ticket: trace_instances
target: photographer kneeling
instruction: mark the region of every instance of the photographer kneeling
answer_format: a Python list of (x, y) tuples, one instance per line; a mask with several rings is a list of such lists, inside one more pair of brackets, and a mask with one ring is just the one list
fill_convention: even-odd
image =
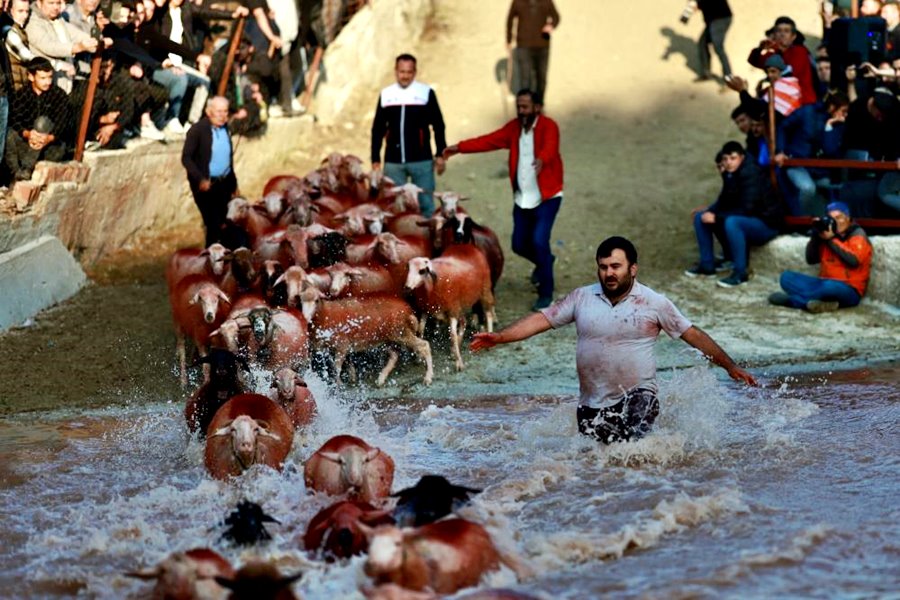
[(865, 232), (859, 225), (852, 222), (848, 206), (841, 202), (832, 202), (826, 208), (827, 216), (813, 220), (814, 228), (806, 248), (806, 260), (808, 264), (820, 264), (819, 278), (793, 271), (782, 272), (780, 284), (784, 292), (775, 292), (769, 296), (769, 302), (776, 305), (803, 309), (815, 313), (835, 310), (841, 307), (852, 307), (858, 305), (866, 290), (870, 272), (873, 250)]

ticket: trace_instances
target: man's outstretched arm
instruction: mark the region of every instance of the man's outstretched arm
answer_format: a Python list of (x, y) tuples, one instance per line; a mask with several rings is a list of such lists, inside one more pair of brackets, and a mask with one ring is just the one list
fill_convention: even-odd
[(734, 380), (743, 382), (749, 385), (756, 386), (758, 384), (753, 375), (736, 365), (732, 358), (707, 334), (696, 326), (692, 326), (680, 336), (685, 342), (701, 351), (705, 356), (715, 364), (726, 370), (729, 376)]
[(470, 345), (470, 351), (475, 352), (491, 348), (496, 345), (520, 341), (546, 331), (551, 328), (551, 324), (544, 314), (540, 312), (535, 312), (524, 317), (498, 332), (490, 333), (476, 333)]

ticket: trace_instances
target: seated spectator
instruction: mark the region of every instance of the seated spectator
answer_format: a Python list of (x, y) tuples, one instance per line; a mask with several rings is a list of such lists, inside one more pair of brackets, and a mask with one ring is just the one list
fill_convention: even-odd
[(21, 133), (30, 128), (39, 116), (47, 116), (55, 126), (55, 137), (68, 148), (72, 146), (74, 141), (71, 127), (73, 123), (72, 111), (68, 96), (57, 86), (53, 85), (54, 70), (49, 60), (38, 56), (28, 64), (28, 75), (29, 85), (15, 94), (11, 103), (11, 112), (10, 129)]
[(694, 227), (700, 254), (700, 261), (684, 273), (690, 277), (715, 276), (716, 270), (713, 237), (717, 237), (733, 263), (732, 274), (718, 281), (718, 285), (725, 288), (741, 285), (748, 280), (748, 245), (763, 245), (775, 237), (782, 222), (780, 206), (775, 198), (767, 175), (751, 160), (746, 160), (745, 150), (738, 142), (732, 141), (725, 144), (722, 149), (725, 166), (722, 189), (715, 203), (707, 207), (695, 210)]
[(28, 37), (25, 29), (30, 16), (30, 5), (29, 0), (11, 0), (8, 10), (13, 23), (7, 27), (4, 27), (5, 43), (9, 58), (12, 77), (13, 91), (18, 91), (28, 85), (27, 64), (36, 56), (28, 46)]
[(19, 132), (10, 130), (7, 135), (6, 146), (4, 156), (5, 165), (14, 181), (30, 180), (35, 166), (40, 161), (61, 161), (65, 157), (66, 150), (63, 144), (59, 143), (54, 133), (54, 124), (47, 116), (39, 116), (30, 128)]
[(869, 278), (873, 251), (864, 229), (851, 220), (850, 211), (845, 203), (833, 202), (827, 206), (827, 218), (816, 219), (806, 249), (806, 260), (808, 264), (820, 264), (819, 276), (815, 277), (794, 271), (784, 271), (779, 281), (784, 292), (775, 292), (769, 296), (769, 302), (776, 305), (804, 309), (815, 313), (834, 310), (843, 307), (852, 307), (858, 305), (866, 290)]
[(127, 72), (116, 68), (116, 64), (110, 55), (106, 55), (101, 63), (100, 74), (91, 113), (91, 123), (87, 138), (97, 142), (99, 147), (107, 149), (123, 149), (129, 132), (136, 124), (135, 109), (136, 105), (131, 80)]
[(881, 9), (880, 16), (885, 20), (887, 28), (886, 53), (890, 56), (895, 56), (900, 55), (900, 4), (895, 0), (890, 0), (883, 5)]
[(31, 16), (26, 27), (29, 47), (37, 55), (51, 60), (56, 72), (56, 83), (67, 93), (71, 92), (73, 82), (76, 72), (73, 57), (82, 52), (96, 52), (99, 42), (61, 18), (63, 4), (62, 0), (39, 0), (33, 5), (37, 8)]

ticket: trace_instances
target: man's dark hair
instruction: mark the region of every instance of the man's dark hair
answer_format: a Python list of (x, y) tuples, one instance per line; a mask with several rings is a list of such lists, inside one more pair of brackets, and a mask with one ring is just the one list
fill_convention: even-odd
[(745, 155), (745, 150), (743, 146), (739, 142), (732, 140), (733, 141), (726, 142), (721, 149), (721, 154), (726, 155), (736, 153), (742, 156)]
[(720, 151), (716, 153), (715, 158), (715, 164), (718, 165), (723, 159), (724, 155), (722, 151)]
[(781, 16), (776, 19), (774, 26), (776, 28), (780, 25), (786, 24), (791, 26), (793, 32), (797, 32), (796, 22), (792, 18), (785, 16)]
[(831, 64), (831, 60), (829, 56), (824, 56), (816, 59), (816, 64), (827, 63)]
[(828, 93), (823, 100), (826, 110), (829, 108), (836, 108), (844, 106), (849, 106), (850, 102), (849, 96), (845, 92), (838, 90), (833, 90)]
[(745, 115), (750, 116), (749, 114), (748, 107), (742, 103), (736, 107), (731, 113), (731, 119), (733, 120), (737, 119), (741, 115)]
[(52, 65), (49, 60), (43, 57), (35, 57), (28, 63), (27, 70), (29, 73), (44, 72), (53, 72), (54, 70)]
[(528, 96), (532, 101), (536, 105), (542, 105), (542, 99), (540, 94), (528, 88), (523, 88), (518, 91), (516, 95), (517, 99), (519, 97)]
[(407, 53), (403, 53), (398, 56), (395, 60), (395, 66), (402, 61), (407, 61), (412, 62), (415, 66), (417, 63), (417, 59), (411, 54)]
[(611, 256), (612, 252), (617, 249), (622, 250), (625, 254), (629, 265), (636, 264), (638, 259), (637, 251), (634, 245), (626, 238), (619, 236), (612, 236), (602, 241), (597, 249), (595, 259), (598, 263), (601, 258), (605, 258)]

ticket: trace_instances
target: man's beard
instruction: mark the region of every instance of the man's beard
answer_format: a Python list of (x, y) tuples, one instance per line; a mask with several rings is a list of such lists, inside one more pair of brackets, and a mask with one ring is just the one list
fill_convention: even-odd
[[(607, 298), (613, 299), (617, 299), (621, 297), (630, 290), (633, 282), (633, 278), (629, 273), (620, 278), (608, 277), (600, 281), (602, 289)], [(615, 281), (612, 282), (617, 284), (614, 290), (607, 286), (607, 281), (611, 279)]]
[(526, 128), (530, 128), (535, 121), (536, 115), (532, 114), (533, 115), (525, 115), (519, 116), (520, 122), (522, 126)]

